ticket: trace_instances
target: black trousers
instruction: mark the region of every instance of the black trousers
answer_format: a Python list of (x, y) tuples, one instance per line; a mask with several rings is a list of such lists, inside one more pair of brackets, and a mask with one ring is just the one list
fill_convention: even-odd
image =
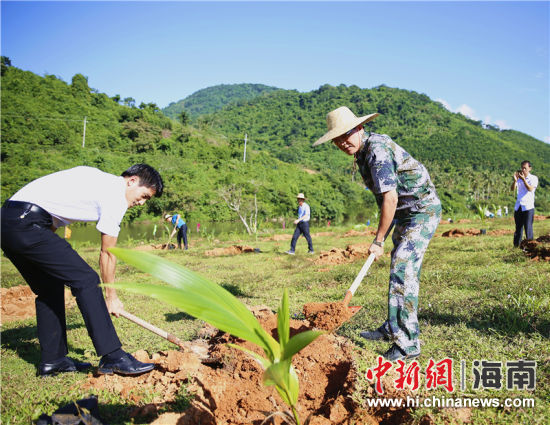
[(312, 240), (310, 235), (309, 226), (309, 221), (306, 222), (302, 221), (297, 224), (297, 225), (292, 238), (291, 243), (291, 251), (295, 251), (296, 244), (300, 234), (303, 234), (307, 241), (308, 245), (308, 250), (313, 252), (313, 247)]
[(43, 362), (48, 362), (64, 356), (68, 353), (65, 315), (64, 288), (65, 284), (70, 288), (84, 319), (88, 331), (98, 355), (108, 354), (121, 347), (101, 290), (99, 276), (72, 248), (70, 244), (50, 230), (52, 218), (44, 209), (24, 215), (28, 208), (11, 206), (1, 208), (1, 247), (5, 254), (12, 262), (37, 296), (35, 303), (38, 335)]
[(181, 248), (181, 243), (183, 239), (184, 246), (187, 250), (188, 246), (187, 234), (188, 228), (186, 224), (183, 224), (178, 230), (177, 234), (177, 238), (178, 248)]
[(514, 217), (516, 229), (515, 228), (514, 238), (513, 242), (515, 247), (519, 246), (522, 240), (523, 229), (525, 229), (525, 235), (527, 240), (533, 240), (533, 230), (534, 208), (529, 210), (523, 211), (520, 206), (514, 213)]

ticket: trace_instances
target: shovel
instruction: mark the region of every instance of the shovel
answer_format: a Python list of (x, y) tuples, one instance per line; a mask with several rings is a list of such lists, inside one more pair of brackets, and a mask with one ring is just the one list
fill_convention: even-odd
[(371, 253), (359, 272), (354, 281), (350, 287), (346, 292), (343, 302), (344, 306), (349, 308), (354, 315), (363, 307), (361, 306), (349, 306), (349, 303), (356, 291), (375, 259), (375, 254)]
[(173, 335), (145, 321), (126, 311), (121, 311), (119, 314), (129, 320), (158, 335), (181, 348), (182, 350), (185, 348), (184, 343), (180, 339)]
[[(353, 315), (357, 313), (363, 306), (349, 306), (350, 301), (375, 259), (375, 254), (371, 253), (362, 267), (351, 286), (346, 292), (343, 302), (344, 306), (349, 308)], [(392, 222), (385, 235), (384, 240), (386, 239), (394, 227), (395, 221)]]

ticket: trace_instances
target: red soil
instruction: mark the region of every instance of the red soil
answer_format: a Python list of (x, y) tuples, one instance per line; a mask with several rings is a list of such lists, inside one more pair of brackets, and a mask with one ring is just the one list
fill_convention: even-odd
[(303, 311), (306, 318), (310, 322), (313, 327), (324, 330), (331, 331), (336, 329), (353, 316), (353, 312), (349, 307), (344, 305), (343, 302), (325, 303), (318, 303), (311, 303), (303, 305)]
[(543, 260), (546, 261), (550, 261), (550, 234), (546, 234), (534, 240), (523, 240), (520, 245), (520, 248), (524, 251), (526, 255), (533, 259), (535, 261)]
[[(453, 237), (474, 236), (478, 236), (482, 234), (480, 229), (476, 229), (472, 228), (463, 230), (455, 228), (442, 233), (441, 237)], [(503, 229), (499, 230), (493, 230), (485, 232), (487, 235), (496, 236), (504, 235), (509, 234), (513, 234), (515, 230), (509, 229)]]
[(217, 256), (236, 255), (246, 253), (254, 252), (254, 248), (248, 246), (235, 245), (225, 248), (215, 248), (211, 250), (205, 251), (205, 256)]
[[(5, 323), (17, 320), (22, 320), (35, 317), (35, 299), (36, 297), (29, 286), (25, 285), (22, 285), (9, 288), (0, 288), (1, 302), (1, 323)], [(65, 303), (67, 309), (77, 304), (69, 289), (65, 289)]]
[(323, 251), (319, 256), (314, 262), (315, 264), (320, 265), (324, 265), (328, 264), (332, 265), (352, 262), (358, 259), (368, 257), (368, 251), (370, 243), (361, 244), (349, 245), (344, 250), (333, 248), (329, 251)]

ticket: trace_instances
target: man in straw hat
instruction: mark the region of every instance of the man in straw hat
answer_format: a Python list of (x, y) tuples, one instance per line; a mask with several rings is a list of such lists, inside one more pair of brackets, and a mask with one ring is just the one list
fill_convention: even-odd
[(374, 253), (377, 260), (384, 252), (384, 236), (390, 231), (393, 221), (394, 227), (392, 238), (394, 247), (391, 253), (390, 281), (388, 299), (388, 318), (377, 330), (361, 332), (361, 336), (369, 340), (381, 340), (392, 341), (394, 345), (383, 355), (390, 361), (416, 357), (420, 354), (419, 333), (417, 313), (420, 271), (424, 254), (441, 218), (441, 204), (426, 168), (387, 136), (364, 131), (363, 125), (377, 117), (378, 113), (357, 117), (348, 107), (341, 107), (328, 113), (327, 118), (328, 132), (315, 142), (313, 147), (331, 140), (341, 150), (349, 155), (354, 155), (360, 172), (366, 185), (374, 194), (381, 213), (376, 236), (369, 249), (369, 253)]
[(300, 235), (303, 234), (307, 241), (308, 245), (308, 253), (313, 254), (314, 252), (312, 241), (309, 230), (310, 211), (310, 207), (305, 201), (305, 197), (303, 193), (299, 193), (297, 196), (297, 200), (299, 205), (298, 212), (298, 218), (293, 223), (297, 225), (291, 241), (291, 247), (289, 251), (285, 252), (290, 255), (295, 255), (295, 251), (296, 243)]

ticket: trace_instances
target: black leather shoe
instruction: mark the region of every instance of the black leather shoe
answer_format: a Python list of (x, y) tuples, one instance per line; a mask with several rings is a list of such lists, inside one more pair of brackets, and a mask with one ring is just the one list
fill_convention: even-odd
[(153, 370), (155, 365), (152, 363), (144, 363), (137, 360), (130, 354), (125, 352), (122, 356), (115, 360), (109, 360), (104, 358), (107, 356), (103, 356), (99, 363), (98, 370), (98, 374), (111, 374), (116, 373), (122, 375), (138, 375)]
[(374, 340), (372, 341), (381, 340), (389, 341), (390, 339), (388, 335), (384, 332), (382, 332), (380, 328), (373, 331), (364, 331), (360, 333), (360, 336), (368, 340)]
[(68, 357), (63, 357), (59, 359), (51, 362), (41, 362), (38, 367), (38, 375), (43, 376), (54, 375), (58, 373), (72, 372), (83, 371), (91, 368), (91, 364), (86, 362), (78, 362)]
[(420, 350), (414, 351), (407, 353), (394, 343), (389, 350), (383, 355), (387, 360), (392, 361), (411, 359), (420, 356)]

